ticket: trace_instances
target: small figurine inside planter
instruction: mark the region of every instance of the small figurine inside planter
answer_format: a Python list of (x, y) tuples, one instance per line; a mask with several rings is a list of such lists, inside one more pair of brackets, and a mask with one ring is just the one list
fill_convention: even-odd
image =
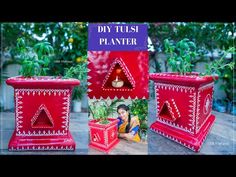
[(90, 134), (90, 142), (89, 147), (96, 149), (103, 152), (107, 153), (113, 149), (119, 142), (118, 135), (118, 119), (114, 118), (109, 118), (109, 115), (113, 113), (113, 112), (117, 110), (113, 107), (121, 100), (115, 100), (110, 103), (107, 102), (109, 101), (103, 100), (98, 100), (94, 101), (90, 101), (89, 108), (89, 112), (93, 119), (92, 118), (89, 122)]
[(65, 79), (61, 77), (50, 76), (46, 76), (50, 62), (50, 59), (53, 53), (53, 49), (49, 42), (42, 42), (38, 43), (32, 48), (25, 46), (24, 40), (19, 39), (17, 45), (22, 62), (22, 67), (20, 71), (22, 76), (11, 77), (7, 79), (6, 83), (14, 87), (15, 109), (15, 129), (8, 146), (9, 150), (14, 151), (26, 151), (55, 150), (75, 150), (75, 142), (69, 130), (70, 108), (71, 96), (73, 87), (80, 85), (80, 81), (76, 79)]
[[(215, 116), (211, 114), (212, 108), (213, 89), (214, 81), (218, 79), (218, 70), (227, 67), (233, 68), (234, 63), (228, 63), (224, 64), (224, 54), (221, 59), (208, 65), (205, 73), (192, 72), (193, 64), (192, 66), (191, 60), (197, 56), (196, 48), (195, 44), (187, 39), (183, 39), (176, 44), (176, 45), (167, 40), (165, 42), (166, 53), (168, 54), (168, 64), (174, 72), (158, 73), (154, 73), (150, 74), (150, 79), (154, 81), (155, 85), (157, 120), (149, 127), (154, 131), (162, 135), (187, 147), (196, 152), (200, 151), (202, 144), (210, 130), (215, 120)], [(234, 51), (235, 49), (231, 47), (228, 52)]]

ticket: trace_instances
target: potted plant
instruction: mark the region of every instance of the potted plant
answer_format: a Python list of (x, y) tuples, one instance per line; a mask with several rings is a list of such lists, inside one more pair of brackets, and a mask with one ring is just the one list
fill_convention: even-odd
[(79, 80), (75, 79), (65, 79), (61, 77), (50, 76), (46, 76), (48, 71), (48, 67), (51, 61), (53, 54), (53, 49), (49, 42), (39, 42), (33, 47), (27, 47), (23, 39), (18, 39), (17, 43), (18, 55), (19, 60), (21, 61), (22, 67), (20, 71), (21, 76), (12, 77), (7, 79), (6, 83), (14, 88), (15, 108), (15, 130), (11, 138), (8, 146), (9, 150), (15, 151), (24, 151), (31, 150), (35, 151), (42, 150), (75, 150), (75, 143), (69, 131), (70, 108), (71, 94), (74, 86), (79, 85)]
[[(74, 112), (81, 112), (81, 108), (82, 106), (81, 101), (83, 97), (87, 90), (87, 64), (83, 62), (81, 63), (80, 63), (75, 66), (73, 66), (66, 70), (66, 74), (65, 74), (64, 78), (75, 78), (79, 80), (80, 80), (80, 85), (79, 87), (75, 87), (72, 94), (73, 109), (71, 110)], [(86, 58), (86, 56), (83, 57)]]
[[(193, 66), (191, 62), (197, 55), (195, 43), (187, 39), (184, 39), (175, 44), (165, 39), (165, 47), (168, 57), (167, 61), (173, 72), (159, 73), (150, 74), (150, 79), (154, 81), (155, 85), (156, 99), (157, 121), (152, 124), (150, 128), (154, 131), (187, 147), (197, 152), (200, 150), (201, 146), (214, 122), (215, 116), (211, 114), (212, 108), (213, 87), (214, 81), (218, 79), (217, 73), (220, 68), (227, 67), (233, 68), (234, 63), (230, 63), (224, 64), (224, 58), (226, 54), (222, 56), (222, 58), (208, 65), (205, 73), (192, 72)], [(232, 48), (226, 52), (231, 52), (236, 49)]]
[(116, 111), (115, 107), (116, 103), (121, 102), (120, 100), (115, 100), (113, 101), (109, 104), (107, 101), (103, 100), (96, 100), (89, 105), (89, 112), (91, 115), (93, 119), (89, 120), (90, 136), (90, 140), (89, 147), (108, 153), (111, 149), (115, 147), (119, 141), (118, 136), (118, 128), (117, 123), (118, 125), (118, 119), (114, 118), (109, 118), (109, 115)]
[(145, 143), (147, 140), (147, 131), (148, 127), (147, 123), (148, 109), (148, 101), (145, 99), (135, 99), (137, 100), (132, 100), (132, 102), (130, 108), (132, 115), (137, 116), (138, 116), (140, 123), (140, 124), (139, 134), (141, 138)]

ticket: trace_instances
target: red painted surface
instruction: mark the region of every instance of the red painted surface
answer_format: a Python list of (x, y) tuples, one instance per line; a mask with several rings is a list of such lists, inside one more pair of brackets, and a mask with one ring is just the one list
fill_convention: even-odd
[[(215, 119), (215, 116), (211, 114), (212, 108), (212, 98), (213, 94), (214, 78), (211, 76), (198, 76), (198, 73), (194, 73), (183, 76), (176, 73), (158, 73), (156, 74), (150, 74), (150, 79), (154, 81), (155, 85), (156, 99), (157, 116), (157, 120), (151, 125), (151, 129), (156, 132), (185, 146), (195, 151), (199, 151), (203, 142), (207, 135)], [(215, 79), (219, 79), (216, 76)]]
[(75, 150), (75, 143), (69, 131), (70, 107), (72, 88), (80, 84), (79, 80), (73, 79), (69, 79), (55, 78), (46, 76), (44, 77), (33, 77), (29, 78), (19, 77), (14, 77), (7, 79), (6, 83), (14, 87), (15, 105), (15, 129), (8, 146), (9, 150), (71, 150)]
[[(148, 83), (148, 51), (142, 51), (139, 52), (135, 51), (124, 51), (120, 52), (116, 51), (88, 51), (88, 95), (90, 99), (111, 98), (111, 99), (118, 98), (122, 98), (126, 99), (130, 98), (132, 99), (137, 98), (141, 99), (145, 98), (147, 99), (149, 94)], [(123, 81), (124, 81), (124, 85), (122, 87), (116, 88), (112, 86), (112, 81), (116, 79), (116, 76)]]
[(108, 124), (100, 124), (99, 125), (98, 120), (91, 120), (89, 121), (90, 133), (90, 142), (89, 147), (102, 151), (106, 153), (107, 153), (111, 150), (119, 143), (118, 134), (118, 128), (117, 124), (119, 119), (109, 118), (110, 123)]

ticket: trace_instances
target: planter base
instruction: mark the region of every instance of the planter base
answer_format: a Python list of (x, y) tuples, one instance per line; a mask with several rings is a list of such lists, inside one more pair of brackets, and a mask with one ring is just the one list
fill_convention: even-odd
[(118, 144), (120, 140), (118, 139), (115, 140), (115, 141), (108, 146), (103, 145), (101, 144), (97, 144), (93, 143), (93, 142), (89, 144), (90, 149), (91, 148), (95, 148), (94, 149), (107, 153), (108, 153)]
[(56, 150), (64, 151), (62, 150), (69, 151), (74, 151), (75, 149), (75, 143), (69, 131), (68, 134), (69, 135), (61, 136), (52, 136), (48, 137), (36, 136), (16, 136), (16, 133), (14, 132), (9, 143), (8, 147), (9, 151), (58, 151)]
[(213, 115), (211, 115), (202, 127), (197, 134), (194, 135), (176, 128), (172, 127), (169, 126), (158, 121), (154, 122), (151, 126), (150, 129), (155, 132), (164, 136), (176, 142), (181, 144), (190, 149), (196, 152), (199, 152), (202, 145), (213, 124), (215, 120), (215, 116)]

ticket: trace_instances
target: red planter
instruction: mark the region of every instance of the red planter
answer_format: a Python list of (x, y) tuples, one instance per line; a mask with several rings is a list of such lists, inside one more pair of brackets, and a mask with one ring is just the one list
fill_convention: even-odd
[(39, 150), (75, 150), (75, 143), (69, 131), (70, 105), (72, 90), (74, 86), (79, 85), (79, 80), (73, 79), (63, 79), (58, 77), (56, 78), (48, 76), (38, 77), (29, 77), (27, 78), (19, 76), (7, 79), (6, 83), (14, 88), (15, 106), (15, 130), (11, 138), (8, 146), (9, 150), (23, 151), (30, 150), (36, 151)]
[(118, 128), (117, 124), (119, 119), (109, 118), (110, 123), (108, 124), (100, 124), (99, 125), (98, 120), (93, 120), (89, 121), (90, 133), (90, 142), (89, 147), (102, 151), (107, 153), (119, 143), (118, 134)]
[(201, 146), (207, 135), (215, 119), (215, 116), (211, 114), (212, 108), (212, 103), (214, 80), (213, 76), (198, 76), (198, 73), (193, 73), (183, 76), (176, 73), (159, 73), (157, 74), (150, 74), (150, 79), (154, 81), (155, 85), (156, 99), (157, 121), (152, 124), (150, 128), (154, 131), (185, 146), (197, 152), (200, 151)]
[[(88, 51), (88, 95), (90, 99), (112, 99), (116, 98), (121, 99), (147, 99), (149, 94), (148, 81), (148, 52), (146, 51), (99, 51)], [(112, 85), (112, 81), (116, 80), (117, 75), (124, 83), (121, 87), (115, 87)]]

